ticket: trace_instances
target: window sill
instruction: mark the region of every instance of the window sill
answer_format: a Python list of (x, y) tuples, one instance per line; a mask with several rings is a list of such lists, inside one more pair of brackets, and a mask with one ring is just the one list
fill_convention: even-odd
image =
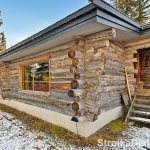
[(34, 95), (48, 96), (51, 94), (48, 92), (36, 91), (22, 90), (23, 91), (19, 91), (19, 93), (29, 94)]

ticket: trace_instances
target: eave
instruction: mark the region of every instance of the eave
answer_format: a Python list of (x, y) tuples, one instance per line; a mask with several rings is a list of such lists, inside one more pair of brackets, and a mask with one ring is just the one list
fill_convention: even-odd
[(128, 33), (136, 36), (140, 36), (140, 33), (142, 29), (142, 27), (133, 20), (129, 18), (117, 10), (107, 3), (103, 1), (98, 0), (94, 0), (94, 3), (86, 6), (82, 8), (74, 13), (59, 21), (43, 30), (32, 36), (20, 42), (12, 47), (1, 53), (0, 54), (0, 62), (4, 61), (8, 61), (22, 57), (26, 55), (30, 55), (31, 53), (37, 51), (37, 53), (39, 48), (41, 52), (42, 50), (56, 46), (72, 40), (71, 36), (72, 37), (79, 35), (83, 35), (84, 36), (112, 27), (124, 32), (124, 31)]

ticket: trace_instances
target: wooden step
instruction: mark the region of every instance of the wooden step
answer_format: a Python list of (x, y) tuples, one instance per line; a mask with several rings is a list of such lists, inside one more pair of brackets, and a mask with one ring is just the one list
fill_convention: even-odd
[(145, 89), (141, 90), (138, 90), (137, 92), (137, 96), (150, 96), (150, 89)]
[(150, 81), (149, 77), (145, 77), (144, 76), (143, 81), (148, 81), (149, 82)]
[(150, 96), (150, 93), (145, 93), (139, 92), (141, 93), (137, 93), (137, 96), (146, 96), (144, 97)]
[(136, 91), (138, 92), (141, 93), (139, 92), (146, 93), (150, 93), (150, 90), (148, 89), (140, 89)]
[(144, 73), (143, 78), (149, 78), (150, 76), (150, 74), (145, 74)]
[(146, 116), (150, 117), (150, 112), (140, 111), (136, 110), (132, 110), (131, 112), (139, 115)]
[(150, 86), (145, 86), (142, 88), (146, 89), (150, 89)]
[(146, 77), (147, 78), (143, 78), (143, 82), (146, 83), (146, 82), (150, 82), (150, 79)]
[(135, 99), (145, 99), (150, 100), (150, 96), (145, 96), (139, 95), (135, 97), (137, 98)]
[(144, 81), (144, 85), (145, 83), (149, 84), (150, 82), (150, 80), (148, 79), (144, 79), (143, 83)]
[(150, 103), (150, 99), (137, 98), (136, 97), (135, 102), (146, 103)]
[(150, 86), (150, 83), (145, 82), (144, 85), (145, 86)]
[(137, 104), (133, 104), (133, 107), (140, 108), (150, 109), (150, 106), (149, 105)]
[(150, 82), (150, 80), (144, 80), (144, 82), (143, 80), (144, 84), (149, 84)]
[(127, 119), (129, 119), (135, 121), (146, 123), (150, 124), (150, 119), (139, 117), (132, 117), (132, 116)]

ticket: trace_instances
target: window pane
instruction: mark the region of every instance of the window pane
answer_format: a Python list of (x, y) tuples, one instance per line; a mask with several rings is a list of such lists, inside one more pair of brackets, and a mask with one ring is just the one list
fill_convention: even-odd
[(31, 73), (31, 68), (32, 70), (31, 66), (24, 66), (24, 70), (23, 68), (24, 72), (24, 74), (27, 73)]
[(31, 81), (32, 83), (33, 79), (33, 74), (29, 73), (27, 73), (23, 75), (24, 79), (24, 81)]
[(49, 82), (49, 72), (40, 72), (36, 73), (34, 77), (36, 78), (34, 78), (35, 82), (38, 81)]
[[(41, 63), (37, 63), (26, 66), (24, 66), (23, 71), (24, 69), (23, 74), (23, 84), (24, 90), (30, 90), (39, 91), (43, 91), (48, 92), (49, 90), (49, 66), (48, 62), (45, 62)], [(34, 85), (34, 89), (33, 87)]]
[(34, 91), (41, 91), (48, 92), (49, 90), (49, 83), (35, 82), (34, 85)]
[(25, 90), (33, 90), (33, 83), (31, 82), (23, 82), (24, 91)]
[(49, 68), (48, 63), (41, 63), (39, 64), (34, 64), (36, 65), (36, 69), (35, 73), (38, 72), (42, 72), (40, 71), (44, 72), (42, 71), (47, 72), (49, 71)]

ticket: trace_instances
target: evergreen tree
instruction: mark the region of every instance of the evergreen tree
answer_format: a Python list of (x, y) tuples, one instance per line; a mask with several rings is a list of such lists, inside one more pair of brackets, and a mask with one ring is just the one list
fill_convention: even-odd
[(149, 21), (150, 17), (149, 19), (150, 4), (149, 0), (137, 0), (136, 4), (136, 8), (135, 15), (134, 19), (141, 24), (145, 24)]
[(119, 10), (130, 17), (134, 19), (141, 24), (144, 24), (148, 22), (149, 20), (150, 4), (149, 0), (112, 0), (112, 5)]
[[(6, 44), (5, 37), (3, 32), (0, 32), (0, 52), (6, 49)], [(3, 23), (1, 18), (0, 20), (0, 27), (1, 27)], [(1, 13), (0, 11), (0, 15), (1, 17)]]
[(112, 5), (120, 11), (129, 16), (129, 17), (133, 17), (134, 13), (135, 0), (112, 0)]

